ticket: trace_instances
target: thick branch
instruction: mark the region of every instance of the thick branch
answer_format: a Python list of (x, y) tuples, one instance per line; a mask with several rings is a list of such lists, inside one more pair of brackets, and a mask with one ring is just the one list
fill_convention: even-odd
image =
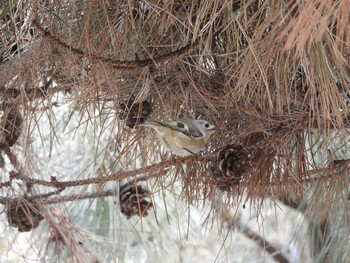
[(242, 234), (248, 238), (253, 241), (264, 250), (268, 252), (273, 258), (276, 261), (280, 263), (289, 263), (289, 260), (283, 254), (280, 250), (271, 243), (269, 242), (263, 237), (253, 231), (246, 226), (241, 222), (240, 218), (235, 216), (230, 213), (229, 209), (225, 208), (219, 201), (218, 205), (213, 207), (214, 208), (225, 222), (226, 222), (228, 227), (230, 228), (234, 228), (236, 227)]
[(248, 228), (243, 226), (239, 226), (241, 233), (254, 242), (263, 249), (267, 251), (273, 258), (275, 260), (278, 262), (283, 263), (289, 263), (289, 260), (283, 255), (279, 249), (274, 246), (269, 242), (257, 233), (254, 232)]

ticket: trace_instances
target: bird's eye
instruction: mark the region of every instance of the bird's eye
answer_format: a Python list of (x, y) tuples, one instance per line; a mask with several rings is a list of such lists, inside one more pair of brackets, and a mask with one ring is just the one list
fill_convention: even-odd
[(209, 129), (210, 125), (209, 123), (205, 123), (204, 125), (207, 129), (208, 127)]
[(177, 127), (181, 128), (185, 128), (185, 125), (183, 123), (179, 122), (177, 122)]

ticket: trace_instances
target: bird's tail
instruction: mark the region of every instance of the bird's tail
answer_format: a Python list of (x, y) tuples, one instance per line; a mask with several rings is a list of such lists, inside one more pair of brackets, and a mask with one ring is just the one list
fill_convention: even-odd
[(148, 120), (144, 122), (139, 125), (141, 126), (155, 129), (161, 126), (161, 124), (159, 122), (155, 121), (150, 121)]

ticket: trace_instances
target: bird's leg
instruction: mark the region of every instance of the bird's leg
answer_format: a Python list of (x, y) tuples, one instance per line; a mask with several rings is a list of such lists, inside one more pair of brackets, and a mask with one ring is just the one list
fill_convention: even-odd
[(196, 153), (194, 153), (188, 149), (186, 148), (182, 148), (191, 154), (194, 155)]

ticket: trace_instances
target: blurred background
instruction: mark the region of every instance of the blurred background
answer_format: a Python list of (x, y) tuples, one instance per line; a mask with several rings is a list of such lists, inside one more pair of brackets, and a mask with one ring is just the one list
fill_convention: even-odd
[[(350, 13), (348, 1), (320, 0), (243, 0), (239, 1), (147, 0), (74, 1), (2, 0), (0, 4), (0, 168), (0, 262), (305, 262), (347, 262), (349, 251), (348, 192), (349, 154), (349, 84), (350, 78), (349, 55), (349, 25)], [(202, 118), (219, 127), (201, 153), (184, 157), (174, 156), (163, 148), (154, 132), (139, 125), (148, 120), (171, 120), (181, 118)]]

